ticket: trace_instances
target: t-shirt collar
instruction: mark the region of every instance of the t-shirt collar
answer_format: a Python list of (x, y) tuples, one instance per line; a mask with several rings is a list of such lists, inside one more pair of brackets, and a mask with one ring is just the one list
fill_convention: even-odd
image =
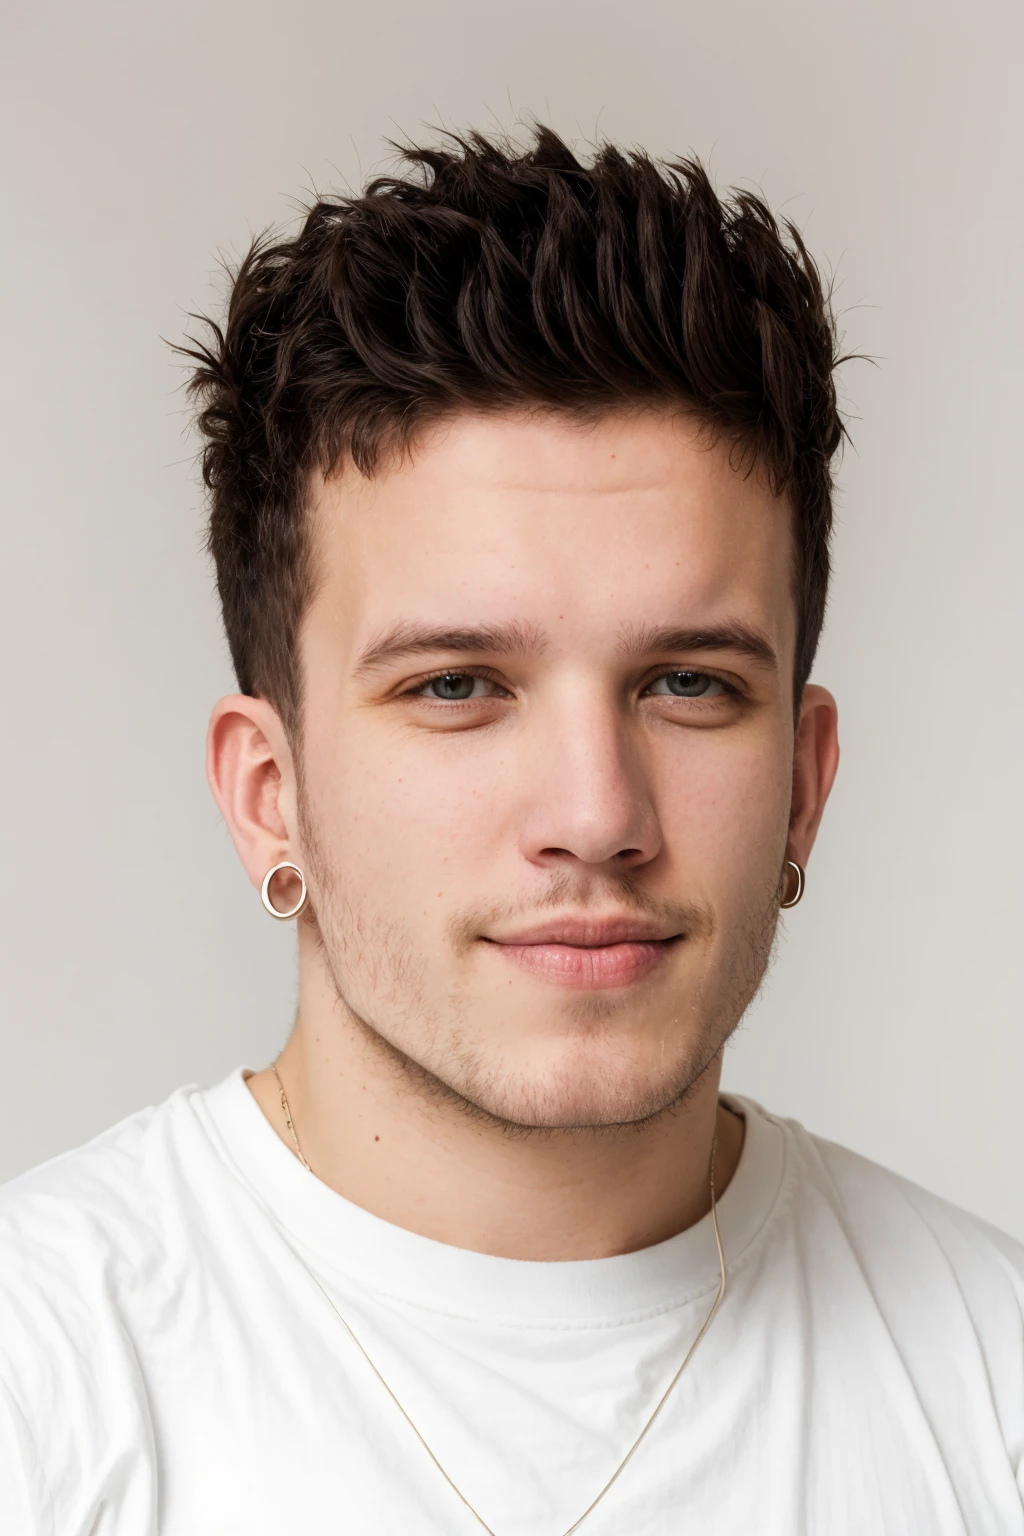
[[(341, 1196), (300, 1164), (269, 1124), (245, 1083), (252, 1069), (238, 1067), (216, 1087), (194, 1093), (190, 1106), (222, 1157), (299, 1252), (325, 1278), (332, 1272), (406, 1305), (464, 1318), (521, 1325), (605, 1326), (681, 1307), (718, 1286), (720, 1271), (710, 1214), (681, 1234), (636, 1252), (599, 1259), (547, 1262), (507, 1259), (450, 1246), (389, 1223)], [(728, 1267), (736, 1266), (765, 1225), (782, 1189), (786, 1147), (781, 1127), (750, 1100), (723, 1094), (724, 1102), (746, 1118), (746, 1134), (739, 1164), (716, 1208)]]

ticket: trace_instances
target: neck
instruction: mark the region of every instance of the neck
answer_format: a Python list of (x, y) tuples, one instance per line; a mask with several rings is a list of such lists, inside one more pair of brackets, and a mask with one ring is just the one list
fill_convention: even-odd
[[(457, 1100), (403, 1061), (340, 1006), (331, 989), (306, 976), (294, 1029), (277, 1063), (302, 1151), (316, 1176), (346, 1198), (389, 1222), (446, 1244), (505, 1257), (546, 1261), (597, 1258), (633, 1251), (669, 1238), (702, 1218), (710, 1208), (710, 1162), (715, 1143), (715, 1195), (720, 1197), (735, 1169), (742, 1146), (743, 1120), (718, 1103), (721, 1055), (711, 1063), (682, 1102), (649, 1122), (623, 1127), (557, 1131), (508, 1128)], [(248, 1078), (249, 1089), (277, 1134), (294, 1153), (274, 1074), (269, 1068)]]

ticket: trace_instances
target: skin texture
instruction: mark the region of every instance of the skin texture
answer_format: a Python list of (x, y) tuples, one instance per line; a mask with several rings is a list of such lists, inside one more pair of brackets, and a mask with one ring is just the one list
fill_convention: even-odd
[[(796, 633), (789, 506), (680, 412), (645, 410), (584, 424), (546, 413), (460, 418), (427, 431), (410, 454), (367, 479), (348, 465), (312, 493), (319, 582), (300, 629), (304, 714), (298, 755), (268, 701), (231, 695), (214, 708), (207, 752), (211, 784), (253, 885), (284, 858), (305, 869), (311, 904), (299, 923), (300, 1009), (279, 1063), (306, 1158), (327, 1184), (390, 1221), (467, 1248), (525, 1258), (582, 1258), (627, 1251), (667, 1237), (706, 1214), (711, 1143), (717, 1132), (716, 1189), (724, 1190), (742, 1149), (743, 1122), (717, 1102), (722, 1048), (757, 989), (772, 951), (784, 859), (806, 865), (838, 760), (835, 701), (810, 685), (793, 720), (793, 662)], [(291, 1147), (273, 1077), (265, 1070), (248, 1081), (265, 1115)], [(295, 899), (286, 877), (272, 888), (279, 908)]]

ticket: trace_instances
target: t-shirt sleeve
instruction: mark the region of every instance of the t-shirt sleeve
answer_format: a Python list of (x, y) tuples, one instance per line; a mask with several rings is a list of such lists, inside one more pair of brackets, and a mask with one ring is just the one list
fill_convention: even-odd
[(50, 1498), (31, 1432), (9, 1389), (0, 1380), (0, 1530), (7, 1536), (53, 1536), (55, 1528)]
[[(1000, 1255), (1011, 1289), (1016, 1297), (1022, 1321), (1019, 1345), (1021, 1375), (1024, 1376), (1024, 1246), (1005, 1233), (986, 1225), (984, 1229), (996, 1252)], [(1020, 1426), (1016, 1442), (1010, 1445), (1011, 1456), (1015, 1457), (1015, 1471), (1022, 1502), (1024, 1505), (1024, 1401), (1022, 1403), (1018, 1422)]]
[(828, 1176), (878, 1300), (907, 1358), (915, 1357), (914, 1374), (918, 1387), (936, 1377), (929, 1363), (958, 1350), (961, 1368), (972, 1353), (980, 1364), (984, 1396), (994, 1413), (1019, 1495), (1024, 1502), (1024, 1247), (1016, 1239), (898, 1175), (830, 1142), (801, 1133)]
[(156, 1510), (153, 1434), (144, 1382), (120, 1303), (127, 1289), (123, 1276), (138, 1260), (137, 1250), (127, 1252), (112, 1199), (104, 1204), (89, 1187), (65, 1188), (53, 1164), (0, 1193), (0, 1536), (153, 1536)]

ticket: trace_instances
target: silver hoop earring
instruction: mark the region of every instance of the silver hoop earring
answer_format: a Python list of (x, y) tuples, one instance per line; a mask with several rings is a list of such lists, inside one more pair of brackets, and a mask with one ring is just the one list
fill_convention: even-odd
[[(264, 908), (274, 918), (281, 921), (297, 918), (305, 908), (307, 900), (307, 889), (304, 874), (298, 866), (288, 861), (283, 861), (272, 867), (265, 876), (261, 889), (261, 897)], [(294, 907), (287, 911), (280, 911), (273, 905), (270, 894), (271, 881), (276, 874), (284, 870), (293, 871), (298, 877), (301, 884), (301, 892), (298, 901)]]
[(805, 870), (793, 860), (787, 859), (784, 866), (787, 891), (791, 883), (789, 873), (791, 871), (795, 872), (796, 878), (795, 891), (780, 901), (780, 908), (789, 909), (796, 906), (803, 897), (805, 886)]

